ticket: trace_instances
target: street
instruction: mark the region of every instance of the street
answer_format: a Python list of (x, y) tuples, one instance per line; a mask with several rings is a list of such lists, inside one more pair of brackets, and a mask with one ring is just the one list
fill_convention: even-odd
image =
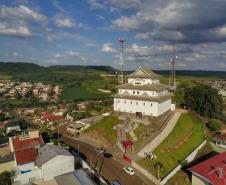
[[(142, 185), (144, 184), (142, 180), (135, 175), (130, 176), (123, 170), (123, 166), (120, 163), (113, 159), (109, 158), (105, 158), (104, 161), (101, 171), (101, 175), (102, 175), (108, 179), (111, 182), (115, 180), (116, 180), (120, 181), (121, 185)], [(66, 144), (76, 149), (77, 151), (79, 147), (79, 152), (85, 156), (86, 156), (86, 161), (93, 166), (96, 162), (98, 158), (97, 153), (94, 147), (90, 145), (72, 138), (64, 136), (63, 138), (62, 136), (62, 141)]]

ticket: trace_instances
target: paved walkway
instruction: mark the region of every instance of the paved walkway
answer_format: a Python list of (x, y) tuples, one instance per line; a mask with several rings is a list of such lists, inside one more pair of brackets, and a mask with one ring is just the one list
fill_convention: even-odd
[(135, 128), (136, 130), (139, 125), (138, 123), (134, 123), (133, 126), (133, 127), (129, 132), (129, 133), (131, 137), (134, 142), (137, 141), (138, 138), (137, 137), (134, 132)]
[(176, 110), (174, 114), (168, 122), (164, 129), (160, 132), (158, 136), (156, 137), (142, 149), (137, 153), (140, 157), (144, 158), (145, 156), (144, 152), (149, 152), (153, 151), (156, 147), (158, 147), (161, 142), (169, 135), (174, 128), (177, 122), (181, 115), (184, 111), (185, 110), (178, 109), (180, 110)]

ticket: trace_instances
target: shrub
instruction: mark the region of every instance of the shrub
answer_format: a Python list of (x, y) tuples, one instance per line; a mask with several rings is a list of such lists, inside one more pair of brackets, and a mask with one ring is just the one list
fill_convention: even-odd
[(207, 124), (207, 126), (210, 130), (215, 132), (219, 130), (221, 126), (221, 121), (214, 119), (210, 120)]

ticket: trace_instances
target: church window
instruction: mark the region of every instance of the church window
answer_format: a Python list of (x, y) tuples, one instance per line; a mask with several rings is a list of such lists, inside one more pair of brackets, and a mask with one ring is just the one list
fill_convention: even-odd
[(136, 102), (136, 105), (138, 105), (138, 102)]
[(132, 101), (129, 103), (132, 104)]
[(133, 91), (133, 94), (135, 94), (135, 91)]
[(139, 91), (137, 91), (137, 94), (139, 94)]
[(152, 108), (152, 104), (151, 102), (151, 106)]
[(123, 102), (126, 104), (126, 101)]
[(145, 106), (145, 103), (142, 104)]

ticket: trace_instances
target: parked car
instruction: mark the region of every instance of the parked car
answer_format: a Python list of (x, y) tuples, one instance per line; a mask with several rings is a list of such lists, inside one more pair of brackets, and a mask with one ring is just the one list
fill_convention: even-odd
[(135, 173), (134, 169), (132, 167), (128, 166), (123, 168), (125, 172), (129, 174), (130, 175), (134, 175)]
[(114, 180), (111, 184), (112, 185), (121, 185), (121, 184), (118, 180)]
[(95, 151), (99, 153), (104, 153), (105, 151), (105, 149), (101, 147), (102, 148), (96, 148)]
[(108, 152), (104, 152), (104, 157), (111, 158), (114, 156), (112, 154)]

